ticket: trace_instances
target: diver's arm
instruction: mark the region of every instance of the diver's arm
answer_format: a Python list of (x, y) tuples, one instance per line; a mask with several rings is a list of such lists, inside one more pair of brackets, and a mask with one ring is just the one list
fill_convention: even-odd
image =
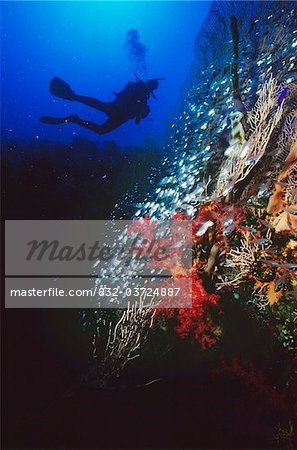
[(140, 109), (135, 117), (135, 124), (139, 125), (141, 121), (141, 119), (143, 119), (147, 117), (150, 111), (150, 109), (146, 103), (145, 105), (143, 105), (141, 109)]
[(141, 118), (146, 118), (150, 112), (150, 109), (147, 104), (143, 107), (143, 108), (141, 112)]

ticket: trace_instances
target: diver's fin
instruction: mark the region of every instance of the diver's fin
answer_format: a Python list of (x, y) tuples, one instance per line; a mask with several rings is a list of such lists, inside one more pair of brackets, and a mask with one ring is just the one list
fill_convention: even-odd
[(60, 98), (66, 99), (69, 100), (74, 100), (75, 94), (75, 93), (67, 83), (61, 79), (57, 77), (54, 77), (49, 84), (49, 90), (51, 94)]
[(54, 125), (73, 122), (77, 121), (79, 118), (79, 116), (75, 114), (73, 115), (71, 115), (64, 118), (60, 118), (45, 116), (40, 117), (40, 122), (49, 124)]
[(39, 118), (40, 122), (49, 124), (54, 125), (62, 124), (65, 123), (65, 118), (56, 118), (47, 116), (43, 116)]

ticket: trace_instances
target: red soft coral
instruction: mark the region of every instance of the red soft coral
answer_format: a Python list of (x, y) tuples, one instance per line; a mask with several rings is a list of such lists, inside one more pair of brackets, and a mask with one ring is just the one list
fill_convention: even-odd
[[(179, 308), (177, 311), (177, 319), (179, 323), (175, 330), (182, 338), (191, 337), (200, 342), (203, 349), (213, 346), (217, 340), (216, 332), (217, 328), (211, 318), (209, 313), (211, 308), (219, 309), (219, 296), (214, 294), (209, 294), (203, 287), (202, 282), (197, 273), (192, 273), (192, 308)], [(173, 315), (173, 309), (157, 309), (157, 315), (164, 314), (170, 319)]]
[(203, 349), (211, 346), (216, 343), (216, 338), (213, 332), (215, 327), (215, 326), (212, 320), (209, 316), (209, 308), (212, 307), (218, 308), (219, 295), (210, 294), (203, 288), (201, 280), (195, 272), (192, 277), (192, 308), (180, 308), (178, 311), (178, 318), (179, 324), (176, 329), (177, 333), (182, 337), (192, 336), (201, 343)]

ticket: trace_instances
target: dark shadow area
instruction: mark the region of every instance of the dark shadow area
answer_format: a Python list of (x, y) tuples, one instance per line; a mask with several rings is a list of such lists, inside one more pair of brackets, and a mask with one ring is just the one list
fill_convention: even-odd
[[(2, 151), (3, 169), (2, 173), (3, 205), (6, 219), (54, 219), (71, 219), (102, 220), (108, 218), (116, 203), (122, 200), (126, 194), (133, 190), (133, 203), (142, 201), (145, 195), (152, 187), (150, 174), (153, 168), (158, 168), (160, 164), (160, 153), (158, 149), (149, 147), (141, 148), (133, 147), (122, 149), (112, 141), (100, 144), (84, 139), (77, 138), (70, 144), (43, 142), (24, 142), (8, 141), (2, 143)], [(126, 218), (130, 219), (136, 207), (127, 201), (125, 205)], [(157, 183), (157, 177), (153, 182)]]
[[(80, 381), (82, 375), (89, 367), (91, 348), (90, 339), (83, 332), (79, 323), (77, 311), (68, 310), (30, 311), (7, 311), (5, 313), (4, 333), (6, 341), (4, 348), (5, 365), (4, 370), (4, 448), (32, 448), (36, 449), (49, 448), (93, 449), (116, 448), (134, 449), (145, 448), (203, 448), (216, 449), (281, 448), (271, 438), (276, 420), (281, 418), (276, 409), (272, 409), (268, 399), (258, 394), (257, 389), (246, 384), (233, 375), (227, 374), (218, 376), (214, 374), (213, 368), (217, 362), (216, 355), (207, 356), (196, 346), (183, 341), (175, 342), (175, 349), (165, 357), (147, 355), (137, 364), (130, 364), (117, 388), (95, 389)], [(245, 324), (242, 340), (251, 339), (247, 349), (250, 354), (259, 335), (255, 336), (251, 324)], [(237, 344), (230, 350), (230, 335), (225, 350), (230, 355), (235, 352)], [(161, 380), (148, 386), (143, 385), (157, 378)]]

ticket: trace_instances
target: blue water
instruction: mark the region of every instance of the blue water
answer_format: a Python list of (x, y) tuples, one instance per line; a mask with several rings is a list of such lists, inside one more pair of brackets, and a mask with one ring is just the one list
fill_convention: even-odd
[[(23, 140), (31, 139), (70, 142), (75, 136), (84, 137), (99, 142), (113, 140), (122, 146), (147, 144), (160, 146), (165, 142), (173, 116), (178, 113), (185, 82), (194, 57), (193, 51), (196, 34), (209, 9), (211, 2), (30, 2), (2, 2), (2, 131), (4, 138)], [(104, 114), (77, 103), (68, 102), (51, 96), (48, 91), (48, 84), (51, 78), (56, 75), (67, 81), (78, 94), (96, 97), (106, 102), (114, 98), (112, 92), (121, 90), (127, 81), (135, 79), (132, 73), (135, 68), (142, 78), (165, 77), (156, 93), (159, 101), (150, 100), (151, 114), (137, 126), (132, 120), (111, 133), (101, 136), (72, 124), (53, 126), (41, 124), (38, 119), (42, 115), (62, 116), (77, 113), (83, 118), (102, 123), (105, 119)], [(140, 32), (140, 41), (148, 48), (145, 58), (146, 70), (128, 58), (125, 46), (126, 33), (132, 27)]]

